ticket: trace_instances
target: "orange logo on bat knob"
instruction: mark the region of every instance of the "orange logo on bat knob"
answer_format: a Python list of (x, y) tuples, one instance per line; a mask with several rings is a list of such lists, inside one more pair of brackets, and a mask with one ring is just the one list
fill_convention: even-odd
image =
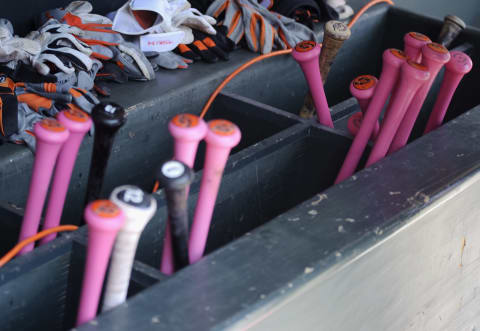
[(316, 47), (316, 42), (312, 41), (302, 41), (296, 45), (295, 50), (299, 52), (306, 52), (311, 50)]
[(353, 85), (356, 89), (361, 90), (366, 90), (372, 88), (375, 84), (375, 80), (373, 76), (369, 75), (363, 75), (356, 77), (353, 82)]
[(214, 120), (210, 122), (209, 123), (209, 128), (215, 133), (223, 136), (227, 136), (231, 135), (235, 132), (236, 128), (235, 128), (234, 124), (229, 121), (225, 120)]
[(431, 43), (427, 44), (427, 48), (428, 47), (434, 51), (440, 53), (444, 54), (448, 53), (448, 49), (446, 48), (442, 45), (437, 43)]
[(198, 125), (199, 121), (198, 117), (194, 115), (190, 114), (178, 114), (180, 115), (176, 115), (172, 120), (172, 123), (177, 126), (179, 127), (186, 128), (194, 127)]
[(416, 32), (410, 32), (409, 35), (415, 39), (422, 41), (431, 41), (430, 38), (423, 34)]
[(54, 119), (48, 118), (49, 119), (44, 119), (40, 122), (40, 126), (50, 131), (57, 132), (62, 132), (66, 130), (64, 126), (61, 123)]
[(98, 215), (98, 216), (111, 218), (116, 216), (120, 214), (120, 210), (119, 207), (112, 202), (108, 200), (96, 200), (98, 201), (93, 202), (91, 206), (93, 212)]
[(392, 54), (401, 59), (406, 60), (407, 58), (406, 54), (402, 51), (397, 49), (392, 49), (390, 50)]
[(71, 120), (79, 122), (84, 122), (88, 121), (89, 116), (84, 112), (78, 109), (72, 109), (70, 108), (64, 112), (65, 117), (66, 117)]

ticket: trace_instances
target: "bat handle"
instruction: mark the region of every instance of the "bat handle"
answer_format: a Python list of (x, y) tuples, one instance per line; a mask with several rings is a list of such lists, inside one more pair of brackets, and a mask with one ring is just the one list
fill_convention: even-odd
[(106, 270), (111, 252), (117, 233), (121, 229), (125, 222), (125, 216), (121, 209), (115, 204), (109, 200), (95, 200), (86, 207), (84, 215), (88, 228), (88, 243), (86, 261), (76, 324), (78, 326), (96, 317), (97, 311)]
[(420, 62), (422, 57), (422, 53), (421, 51), (423, 46), (431, 42), (430, 38), (423, 34), (416, 32), (410, 32), (404, 35), (404, 52), (409, 58), (415, 62)]
[[(45, 119), (34, 124), (34, 133), (37, 140), (36, 152), (29, 192), (19, 237), (19, 242), (37, 233), (42, 211), (46, 197), (50, 181), (59, 151), (69, 136), (69, 132), (61, 123), (54, 119)], [(32, 243), (24, 247), (18, 254), (22, 255), (33, 250), (34, 244)]]
[(124, 303), (127, 297), (133, 263), (139, 240), (144, 229), (153, 216), (157, 207), (156, 200), (150, 195), (146, 193), (136, 186), (125, 185), (116, 188), (110, 195), (110, 200), (118, 206), (119, 206), (125, 215), (125, 224), (120, 230), (115, 241), (110, 267), (105, 290), (102, 311), (106, 311)]
[(439, 127), (442, 123), (454, 94), (463, 77), (473, 68), (473, 63), (470, 57), (465, 53), (458, 51), (450, 51), (451, 59), (445, 66), (446, 70), (435, 104), (428, 120), (424, 134), (425, 134)]
[(366, 166), (369, 166), (375, 163), (385, 156), (397, 130), (404, 115), (413, 98), (422, 85), (426, 83), (430, 76), (428, 68), (411, 60), (409, 60), (402, 65), (401, 76), (397, 89), (393, 95), (392, 100), (389, 104), (389, 115), (383, 123), (376, 141), (367, 161)]
[[(371, 75), (362, 75), (355, 78), (351, 83), (349, 88), (351, 93), (356, 99), (359, 105), (361, 110), (361, 114), (359, 115), (354, 114), (349, 120), (348, 125), (350, 131), (354, 136), (358, 132), (359, 126), (362, 122), (363, 117), (367, 110), (376, 88), (378, 82), (377, 78)], [(374, 129), (372, 133), (371, 139), (374, 140), (379, 130), (379, 123), (377, 119)]]
[[(203, 119), (193, 114), (177, 114), (170, 122), (168, 127), (170, 133), (174, 139), (174, 159), (184, 163), (189, 167), (193, 169), (195, 159), (200, 141), (205, 138), (207, 131), (207, 125)], [(162, 260), (160, 270), (165, 274), (170, 275), (174, 273), (175, 269), (175, 263), (173, 254), (171, 233), (170, 220), (166, 224), (164, 243), (163, 241)], [(188, 196), (189, 189), (187, 186), (185, 195)]]
[[(55, 168), (55, 172), (43, 225), (44, 230), (55, 227), (59, 225), (71, 177), (78, 151), (85, 134), (91, 128), (92, 122), (89, 116), (82, 111), (74, 109), (71, 109), (61, 112), (57, 115), (58, 121), (66, 127), (71, 134), (61, 149), (59, 154), (57, 164)], [(43, 238), (40, 242), (41, 245), (47, 243), (56, 238), (56, 234), (52, 234)]]
[(458, 36), (466, 27), (465, 22), (458, 17), (454, 15), (445, 16), (443, 25), (440, 33), (437, 39), (437, 42), (448, 48), (452, 43)]
[(365, 115), (362, 120), (362, 124), (348, 152), (334, 183), (337, 184), (352, 175), (355, 171), (367, 145), (381, 112), (390, 93), (397, 79), (401, 65), (406, 61), (407, 57), (402, 51), (395, 49), (386, 49), (383, 54), (383, 62), (382, 71), (374, 95), (371, 100)]
[(332, 65), (338, 53), (344, 42), (350, 38), (351, 32), (348, 26), (344, 23), (339, 21), (331, 20), (326, 23), (324, 29), (324, 38), (322, 46), (322, 50), (319, 58), (320, 74), (324, 84), (327, 79)]
[(200, 190), (189, 240), (189, 251), (190, 263), (194, 263), (201, 259), (205, 250), (211, 220), (223, 172), (231, 149), (239, 143), (241, 139), (241, 133), (239, 128), (234, 124), (225, 120), (213, 120), (208, 123), (208, 131), (205, 139), (207, 144), (206, 154)]
[(312, 41), (303, 41), (296, 45), (295, 49), (292, 52), (292, 56), (299, 64), (308, 83), (313, 100), (317, 113), (318, 121), (319, 123), (329, 127), (333, 127), (333, 123), (327, 101), (320, 75), (318, 60), (318, 57), (320, 53), (320, 46)]
[(95, 106), (92, 112), (92, 118), (94, 123), (95, 129), (94, 143), (86, 195), (86, 204), (100, 197), (103, 182), (106, 169), (111, 152), (116, 132), (123, 126), (126, 120), (124, 109), (119, 105), (112, 103), (102, 103)]
[(421, 87), (415, 95), (407, 110), (406, 114), (402, 120), (389, 149), (388, 154), (391, 154), (405, 146), (412, 131), (418, 116), (426, 99), (432, 85), (441, 69), (450, 59), (450, 55), (447, 49), (439, 43), (430, 43), (422, 47), (422, 64), (429, 68), (430, 78)]
[(187, 189), (191, 183), (194, 177), (193, 172), (187, 165), (179, 161), (173, 160), (166, 162), (161, 166), (157, 175), (159, 182), (163, 184), (166, 196), (168, 209), (168, 215), (172, 239), (174, 260), (175, 264), (175, 270), (181, 269), (189, 264), (188, 246), (189, 228), (187, 197)]

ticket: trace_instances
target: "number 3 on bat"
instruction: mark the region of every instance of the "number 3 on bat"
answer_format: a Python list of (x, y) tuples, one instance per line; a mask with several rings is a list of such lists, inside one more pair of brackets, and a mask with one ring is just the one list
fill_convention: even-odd
[(124, 195), (123, 199), (126, 203), (130, 203), (139, 204), (143, 201), (144, 195), (142, 190), (138, 189), (128, 189), (130, 190), (126, 190)]

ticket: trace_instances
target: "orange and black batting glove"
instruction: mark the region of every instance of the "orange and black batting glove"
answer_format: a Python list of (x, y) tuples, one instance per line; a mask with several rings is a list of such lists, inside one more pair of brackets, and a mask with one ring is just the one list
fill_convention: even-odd
[(229, 60), (229, 53), (235, 48), (235, 43), (227, 37), (227, 28), (224, 26), (216, 26), (217, 35), (209, 35), (197, 30), (193, 30), (194, 37), (195, 39), (193, 43), (187, 45), (183, 44), (179, 45), (176, 50), (178, 54), (186, 58), (196, 61), (202, 60), (208, 63), (214, 63), (221, 59), (225, 61)]
[(15, 83), (7, 76), (3, 74), (0, 74), (0, 132), (3, 137), (8, 137), (17, 132), (18, 130), (18, 103), (17, 98), (15, 94)]

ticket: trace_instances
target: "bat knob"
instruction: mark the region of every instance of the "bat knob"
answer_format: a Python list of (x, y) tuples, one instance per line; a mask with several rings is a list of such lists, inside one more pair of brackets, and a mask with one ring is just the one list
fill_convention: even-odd
[(446, 63), (450, 60), (451, 56), (447, 48), (442, 45), (438, 43), (430, 43), (423, 46), (422, 51), (422, 56), (427, 59), (438, 63), (442, 65)]
[(407, 56), (403, 51), (396, 49), (391, 48), (384, 51), (383, 56), (383, 62), (388, 65), (398, 68), (407, 60)]
[(164, 163), (160, 168), (157, 173), (157, 179), (162, 185), (167, 190), (173, 190), (178, 191), (186, 189), (191, 183), (193, 181), (194, 175), (193, 171), (184, 163), (176, 160), (172, 160)]
[(205, 139), (208, 145), (217, 146), (227, 148), (233, 148), (240, 142), (241, 138), (241, 133), (239, 128), (233, 123), (227, 120), (219, 119), (208, 122), (208, 129), (207, 134)]
[(55, 119), (48, 118), (42, 120), (38, 122), (34, 125), (34, 133), (37, 140), (45, 143), (57, 145), (55, 144), (63, 144), (67, 140), (69, 136), (69, 132), (65, 126)]
[(347, 125), (348, 130), (352, 136), (356, 136), (361, 126), (363, 118), (363, 116), (362, 112), (357, 112), (350, 116)]
[(421, 61), (421, 50), (424, 45), (431, 42), (430, 38), (423, 34), (416, 32), (410, 32), (404, 35), (404, 42), (405, 46), (404, 49), (407, 56), (411, 59), (417, 62)]
[(117, 233), (121, 229), (125, 222), (125, 218), (124, 214), (120, 208), (115, 204), (109, 200), (96, 200), (89, 204), (85, 210), (84, 215), (86, 221), (89, 227), (97, 231), (112, 233)]
[(326, 22), (324, 29), (324, 39), (326, 38), (330, 38), (339, 41), (344, 41), (350, 38), (351, 34), (351, 32), (349, 28), (345, 23), (339, 21), (333, 20), (329, 20), (331, 21)]
[(129, 185), (124, 185), (118, 187), (113, 190), (110, 196), (110, 200), (115, 204), (120, 207), (125, 214), (127, 221), (125, 225), (125, 230), (131, 232), (141, 232), (152, 217), (156, 211), (157, 205), (155, 198), (151, 195), (146, 193), (137, 186)]
[(207, 126), (203, 119), (195, 115), (191, 114), (178, 114), (171, 120), (168, 127), (171, 134), (175, 139), (186, 141), (198, 141), (203, 140), (205, 136), (207, 131)]
[(451, 60), (446, 64), (446, 70), (457, 74), (464, 75), (468, 73), (472, 69), (473, 65), (473, 63), (470, 57), (466, 54), (462, 52), (458, 51), (452, 51), (450, 52), (451, 56)]
[(447, 15), (444, 19), (444, 23), (442, 27), (441, 31), (437, 39), (439, 43), (447, 47), (451, 44), (466, 27), (465, 22), (458, 17), (454, 15)]
[(317, 61), (320, 54), (320, 45), (313, 41), (302, 41), (297, 44), (292, 52), (292, 55), (295, 60), (300, 63), (305, 62), (307, 62), (314, 59)]
[(101, 103), (95, 106), (92, 111), (92, 117), (93, 121), (97, 127), (99, 126), (113, 130), (117, 130), (125, 123), (126, 119), (125, 112), (124, 108), (117, 104), (109, 102), (110, 103)]
[(89, 115), (81, 110), (75, 109), (69, 109), (59, 113), (57, 116), (59, 122), (66, 126), (71, 133), (79, 133), (83, 134), (90, 130), (92, 125), (92, 121)]
[(378, 82), (377, 78), (371, 75), (362, 75), (355, 78), (351, 83), (349, 88), (352, 95), (358, 99), (362, 100), (364, 99), (368, 99), (372, 97), (377, 83)]

